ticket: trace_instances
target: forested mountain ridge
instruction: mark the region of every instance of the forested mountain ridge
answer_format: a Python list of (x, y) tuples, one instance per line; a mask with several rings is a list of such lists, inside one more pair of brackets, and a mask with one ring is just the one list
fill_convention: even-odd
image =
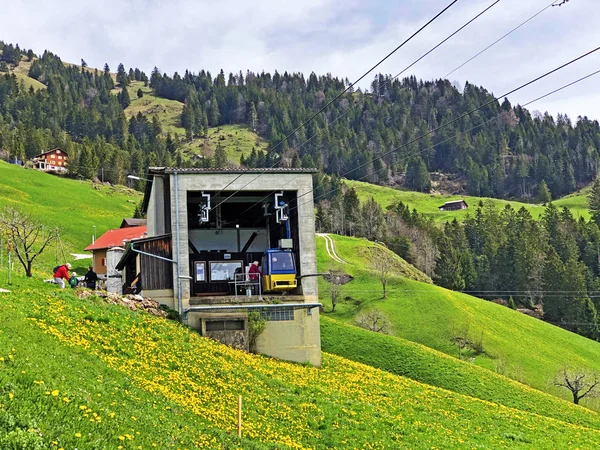
[[(452, 123), (458, 117), (494, 99), (486, 89), (467, 83), (461, 92), (447, 80), (419, 81), (414, 76), (398, 80), (381, 74), (375, 78), (369, 92), (349, 92), (285, 141), (286, 136), (349, 85), (349, 81), (330, 76), (305, 75), (298, 73), (242, 73), (225, 75), (222, 71), (215, 77), (206, 72), (165, 75), (155, 68), (149, 77), (142, 71), (119, 66), (115, 77), (108, 66), (98, 70), (64, 64), (59, 57), (47, 51), (38, 59), (31, 50), (26, 52), (10, 44), (0, 43), (0, 71), (6, 72), (24, 61), (31, 63), (28, 76), (44, 84), (48, 89), (24, 88), (12, 74), (0, 75), (0, 147), (19, 157), (30, 157), (51, 146), (59, 145), (72, 153), (72, 172), (87, 178), (95, 177), (102, 167), (109, 182), (122, 182), (126, 173), (140, 174), (150, 165), (221, 165), (228, 162), (222, 152), (196, 161), (188, 160), (180, 150), (194, 140), (207, 135), (209, 128), (230, 124), (245, 124), (269, 142), (264, 158), (260, 149), (243, 159), (248, 166), (288, 165), (320, 168), (324, 172), (381, 184), (403, 184), (414, 190), (427, 191), (429, 187), (429, 172), (437, 171), (463, 178), (468, 194), (505, 198), (527, 198), (536, 194), (543, 180), (554, 197), (565, 195), (595, 178), (600, 157), (600, 127), (597, 121), (580, 118), (573, 124), (567, 116), (535, 116), (520, 106), (513, 106), (507, 101), (495, 102)], [(134, 81), (148, 85), (156, 96), (184, 103), (179, 121), (187, 135), (179, 138), (164, 131), (155, 115), (135, 114), (129, 120), (125, 111), (132, 101), (130, 91), (122, 88)], [(440, 126), (438, 131), (417, 139)]]

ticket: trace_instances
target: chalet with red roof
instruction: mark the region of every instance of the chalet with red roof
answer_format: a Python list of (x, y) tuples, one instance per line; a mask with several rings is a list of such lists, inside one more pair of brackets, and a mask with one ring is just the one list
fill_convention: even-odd
[(34, 157), (32, 161), (35, 169), (46, 172), (63, 172), (67, 170), (69, 159), (68, 154), (63, 150), (59, 148), (55, 148)]
[(114, 247), (125, 247), (128, 242), (132, 240), (142, 238), (146, 235), (147, 228), (144, 224), (143, 226), (133, 226), (119, 229), (109, 230), (98, 238), (84, 250), (93, 252), (93, 268), (96, 273), (100, 275), (107, 275), (107, 266), (106, 262), (107, 254), (107, 250)]

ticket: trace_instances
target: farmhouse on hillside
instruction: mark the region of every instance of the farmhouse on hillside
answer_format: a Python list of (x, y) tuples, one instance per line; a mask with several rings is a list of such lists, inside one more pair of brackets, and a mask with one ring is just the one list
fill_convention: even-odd
[(445, 203), (445, 204), (438, 207), (440, 211), (450, 211), (463, 210), (468, 208), (468, 204), (464, 200), (460, 199), (462, 200), (450, 201)]
[[(139, 273), (144, 294), (178, 311), (184, 322), (201, 333), (233, 346), (247, 350), (252, 347), (259, 352), (279, 358), (319, 366), (321, 362), (318, 295), (317, 288), (315, 226), (312, 190), (312, 169), (210, 169), (150, 168), (142, 209), (147, 213), (148, 236), (131, 241), (117, 266), (123, 273), (124, 286), (128, 286)], [(257, 316), (266, 322), (264, 330), (254, 341), (249, 329)]]
[(34, 169), (46, 172), (63, 172), (67, 170), (69, 158), (66, 152), (59, 148), (54, 148), (54, 149), (47, 151), (36, 156), (32, 160)]

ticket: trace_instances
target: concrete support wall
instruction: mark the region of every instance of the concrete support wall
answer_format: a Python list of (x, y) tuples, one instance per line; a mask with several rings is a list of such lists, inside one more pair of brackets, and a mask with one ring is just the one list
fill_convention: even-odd
[(320, 327), (319, 320), (319, 308), (313, 308), (310, 314), (308, 309), (298, 309), (294, 311), (294, 321), (268, 321), (265, 330), (257, 339), (257, 351), (264, 354), (281, 359), (301, 363), (308, 363), (317, 367), (321, 367)]
[[(267, 321), (265, 329), (257, 339), (256, 344), (256, 350), (260, 353), (284, 360), (300, 363), (309, 363), (317, 368), (321, 366), (320, 328), (319, 321), (319, 308), (312, 308), (310, 315), (307, 309), (298, 309), (294, 311), (294, 321)], [(206, 332), (204, 320), (227, 320), (246, 319), (247, 315), (220, 313), (210, 313), (190, 312), (188, 316), (188, 325), (202, 334), (219, 340), (224, 343), (235, 346), (237, 348), (244, 348), (240, 344), (240, 337), (245, 334), (239, 331), (225, 332)]]

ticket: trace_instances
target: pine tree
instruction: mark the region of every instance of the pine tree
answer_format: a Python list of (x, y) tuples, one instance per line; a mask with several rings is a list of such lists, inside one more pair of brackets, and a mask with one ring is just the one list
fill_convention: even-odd
[(250, 108), (248, 115), (248, 126), (254, 131), (256, 131), (257, 123), (257, 114), (254, 102), (252, 102)]
[(545, 180), (542, 180), (538, 187), (538, 192), (537, 199), (538, 203), (545, 205), (551, 201), (551, 194), (547, 184)]
[(121, 62), (118, 66), (116, 78), (118, 84), (124, 89), (129, 85), (129, 79), (125, 70), (124, 66)]
[(422, 158), (416, 157), (409, 162), (406, 173), (406, 186), (414, 190), (421, 192), (430, 192), (431, 188), (431, 181), (429, 173), (425, 164)]
[(217, 145), (214, 156), (214, 167), (217, 168), (226, 168), (228, 165), (227, 155), (225, 149), (221, 144), (220, 141)]
[(211, 127), (215, 127), (219, 126), (220, 114), (219, 109), (219, 105), (216, 96), (213, 95), (210, 101), (209, 110), (207, 114), (208, 118), (208, 122)]
[(600, 178), (596, 178), (593, 184), (590, 192), (587, 199), (588, 205), (592, 220), (598, 225), (600, 226)]
[(141, 88), (139, 88), (137, 92), (137, 96), (138, 98), (142, 98), (144, 94)]

